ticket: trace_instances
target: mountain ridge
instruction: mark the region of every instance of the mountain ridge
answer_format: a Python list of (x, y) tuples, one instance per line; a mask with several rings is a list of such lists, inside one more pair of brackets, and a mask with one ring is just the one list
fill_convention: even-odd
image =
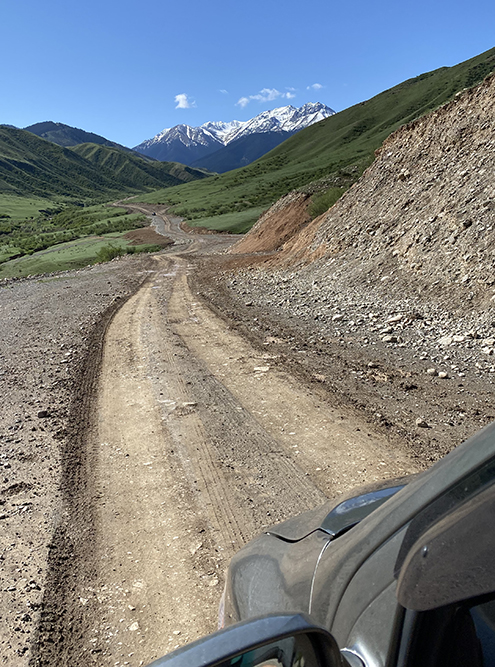
[(63, 123), (51, 121), (43, 121), (23, 128), (24, 130), (32, 133), (39, 137), (63, 147), (69, 148), (84, 143), (90, 143), (112, 147), (127, 151), (131, 150), (130, 149), (95, 133), (86, 131)]
[[(164, 130), (153, 137), (134, 147), (135, 151), (159, 160), (172, 160), (199, 167), (211, 168), (211, 155), (218, 152), (217, 159), (212, 162), (223, 167), (217, 171), (227, 171), (247, 164), (260, 157), (293, 134), (336, 113), (333, 109), (321, 103), (307, 103), (298, 109), (290, 105), (263, 112), (247, 121), (209, 121), (197, 127), (181, 124)], [(246, 155), (240, 155), (236, 152), (236, 157), (231, 159), (232, 151), (226, 151), (222, 156), (222, 149), (227, 148), (232, 143), (254, 135), (270, 135), (270, 139), (258, 136), (252, 140), (256, 145), (254, 152), (250, 147), (250, 138), (240, 144), (246, 148)], [(256, 156), (251, 159), (247, 158), (251, 154)]]
[(205, 174), (191, 168), (180, 165), (150, 161), (134, 153), (99, 144), (83, 144), (68, 148), (42, 138), (31, 132), (2, 125), (0, 129), (0, 194), (46, 198), (54, 197), (91, 199), (111, 197), (124, 193), (136, 193), (183, 183), (196, 178), (203, 178)]

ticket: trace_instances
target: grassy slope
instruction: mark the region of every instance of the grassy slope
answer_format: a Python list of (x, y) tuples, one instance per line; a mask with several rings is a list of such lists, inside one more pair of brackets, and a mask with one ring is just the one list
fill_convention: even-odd
[(154, 203), (171, 203), (178, 214), (186, 217), (191, 224), (204, 225), (202, 218), (243, 211), (244, 221), (248, 211), (252, 209), (252, 222), (256, 220), (255, 208), (266, 207), (288, 192), (318, 179), (328, 178), (330, 185), (343, 185), (352, 183), (373, 160), (374, 152), (388, 135), (402, 125), (426, 113), (448, 101), (460, 90), (474, 85), (495, 69), (495, 48), (452, 68), (442, 68), (404, 82), (363, 103), (358, 104), (296, 134), (256, 162), (244, 168), (197, 182), (150, 194), (138, 199)]
[(124, 152), (119, 149), (88, 143), (84, 143), (70, 149), (99, 169), (111, 172), (120, 182), (130, 188), (159, 188), (166, 184), (170, 186), (189, 182), (200, 178), (204, 178), (206, 174), (202, 171), (178, 163), (150, 161), (140, 157), (136, 154)]
[(70, 147), (85, 143), (92, 143), (119, 148), (125, 151), (130, 151), (130, 149), (108, 140), (102, 136), (63, 124), (50, 121), (37, 123), (24, 128), (23, 129), (49, 141), (64, 147)]
[(92, 165), (74, 152), (44, 140), (26, 131), (11, 129), (0, 125), (0, 193), (43, 198), (56, 197), (96, 197), (119, 192), (119, 185), (110, 175), (97, 173)]
[[(142, 214), (129, 214), (123, 209), (100, 205), (89, 207), (66, 208), (58, 214), (47, 212), (31, 220), (25, 220), (18, 223), (8, 220), (0, 220), (0, 251), (3, 255), (22, 254), (29, 254), (64, 242), (91, 235), (126, 231), (137, 228), (146, 220)], [(10, 251), (11, 247), (19, 250), (14, 253)]]
[(87, 237), (56, 245), (44, 250), (6, 262), (0, 265), (0, 279), (33, 275), (76, 269), (93, 264), (98, 260), (98, 253), (103, 249), (112, 246), (126, 250), (131, 247), (134, 252), (143, 252), (154, 247), (145, 245), (131, 246), (129, 241), (124, 238), (124, 233), (113, 233), (104, 235)]
[(76, 149), (67, 149), (40, 138), (29, 132), (0, 126), (0, 195), (46, 199), (68, 200), (72, 199), (87, 200), (102, 200), (180, 183), (205, 176), (202, 172), (179, 165), (154, 163), (115, 148), (86, 144)]
[(40, 210), (52, 203), (45, 199), (4, 194), (0, 193), (0, 224), (3, 220), (3, 215), (8, 216), (7, 220), (10, 222), (17, 222), (38, 216)]

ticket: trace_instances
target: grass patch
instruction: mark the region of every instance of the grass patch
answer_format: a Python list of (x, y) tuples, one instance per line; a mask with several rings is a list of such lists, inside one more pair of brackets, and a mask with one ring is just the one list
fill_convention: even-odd
[[(17, 222), (23, 221), (30, 218), (38, 217), (40, 209), (44, 209), (54, 205), (53, 201), (47, 199), (24, 197), (0, 193), (0, 222), (10, 221)], [(58, 207), (60, 205), (54, 204)]]
[(346, 190), (346, 188), (342, 188), (330, 187), (330, 188), (322, 192), (313, 195), (309, 209), (309, 213), (312, 219), (313, 219), (324, 213), (336, 203)]
[(0, 246), (0, 264), (11, 259), (20, 255), (22, 255), (22, 251), (18, 248), (8, 245)]
[[(103, 236), (82, 238), (60, 244), (38, 252), (5, 262), (0, 265), (0, 278), (24, 277), (28, 276), (82, 268), (100, 261), (107, 261), (113, 257), (136, 252), (154, 252), (162, 248), (154, 245), (146, 245), (132, 246), (123, 238), (124, 234), (111, 233)], [(117, 250), (116, 255), (108, 252), (109, 247)]]
[(228, 231), (232, 233), (239, 234), (245, 233), (251, 228), (263, 211), (263, 208), (253, 208), (241, 212), (233, 213), (228, 213), (212, 217), (188, 221), (189, 226), (194, 227), (205, 227), (208, 229), (219, 231)]
[(146, 220), (145, 216), (138, 214), (130, 214), (124, 209), (99, 204), (92, 206), (73, 206), (69, 207), (61, 205), (39, 210), (37, 217), (19, 222), (5, 218), (0, 219), (0, 243), (2, 243), (4, 257), (16, 254), (28, 255), (67, 242), (89, 236), (99, 236), (113, 232), (123, 232), (135, 229), (141, 223)]

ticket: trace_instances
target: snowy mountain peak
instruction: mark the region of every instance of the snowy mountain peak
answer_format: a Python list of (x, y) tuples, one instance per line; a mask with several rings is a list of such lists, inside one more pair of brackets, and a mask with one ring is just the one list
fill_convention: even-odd
[(242, 121), (234, 120), (230, 122), (217, 121), (215, 122), (209, 121), (200, 126), (195, 128), (182, 124), (165, 129), (154, 137), (137, 146), (135, 150), (142, 152), (158, 143), (167, 143), (179, 139), (185, 146), (197, 142), (204, 145), (208, 140), (218, 141), (225, 145), (248, 134), (271, 132), (295, 132), (334, 114), (333, 110), (320, 102), (306, 103), (298, 109), (290, 105), (263, 112), (248, 121)]
[[(209, 121), (198, 127), (193, 127), (183, 124), (165, 129), (154, 137), (133, 148), (138, 152), (162, 160), (171, 160), (190, 164), (196, 160), (227, 146), (233, 142), (250, 135), (269, 134), (273, 137), (273, 133), (281, 135), (278, 144), (291, 134), (333, 115), (335, 111), (321, 103), (308, 103), (297, 109), (290, 105), (263, 112), (248, 121)], [(271, 138), (271, 147), (277, 143)]]
[(203, 129), (209, 132), (214, 135), (217, 139), (226, 145), (228, 142), (227, 137), (233, 132), (237, 131), (244, 124), (240, 121), (234, 120), (235, 121), (227, 122), (218, 121), (216, 122), (208, 122), (200, 126)]

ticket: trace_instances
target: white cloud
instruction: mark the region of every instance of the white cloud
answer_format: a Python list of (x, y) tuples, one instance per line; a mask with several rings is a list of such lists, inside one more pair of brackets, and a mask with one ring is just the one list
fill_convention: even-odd
[(292, 99), (295, 97), (294, 88), (289, 88), (287, 92), (283, 93), (275, 89), (264, 88), (258, 94), (241, 97), (236, 104), (242, 108), (244, 108), (251, 101), (257, 101), (261, 103), (270, 102), (280, 98), (283, 99)]
[(188, 95), (184, 93), (175, 95), (176, 109), (186, 109), (196, 107), (196, 102), (192, 99), (190, 99)]
[(224, 89), (220, 89), (220, 91), (219, 92), (226, 95), (228, 94), (228, 91)]
[(317, 91), (321, 90), (324, 86), (322, 84), (318, 83), (315, 83), (307, 87), (307, 90), (312, 90)]

